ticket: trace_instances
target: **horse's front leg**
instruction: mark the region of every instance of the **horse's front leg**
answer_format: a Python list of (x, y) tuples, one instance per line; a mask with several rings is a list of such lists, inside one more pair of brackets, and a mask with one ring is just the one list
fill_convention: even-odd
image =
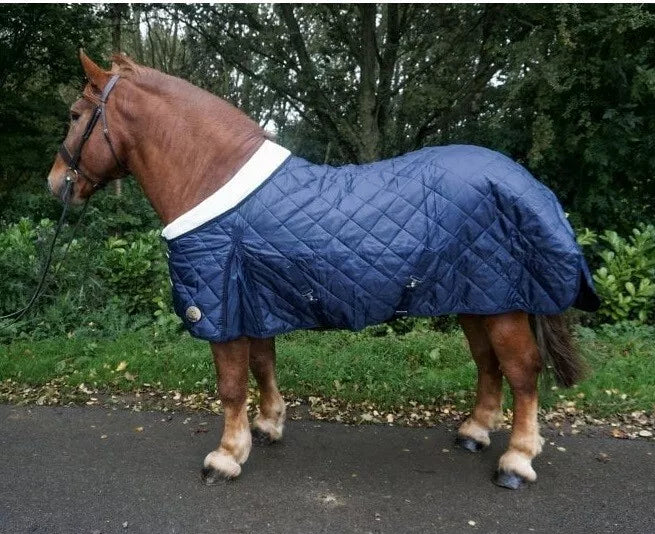
[(463, 448), (472, 452), (476, 452), (490, 445), (489, 433), (497, 428), (502, 420), (502, 374), (498, 360), (495, 354), (481, 316), (467, 316), (463, 315), (458, 318), (468, 341), (471, 352), (476, 362), (478, 373), (477, 392), (475, 404), (471, 416), (458, 428), (457, 443)]
[(247, 391), (250, 342), (249, 338), (242, 338), (229, 342), (211, 344), (217, 375), (218, 391), (224, 410), (224, 428), (221, 440), (218, 448), (207, 455), (204, 461), (202, 476), (204, 483), (211, 484), (222, 478), (232, 479), (238, 476), (241, 472), (241, 466), (248, 458), (251, 448), (251, 435), (249, 427), (247, 411)]
[(250, 369), (257, 382), (260, 394), (259, 413), (254, 419), (252, 433), (256, 441), (267, 444), (278, 441), (282, 438), (286, 414), (286, 406), (277, 386), (275, 371), (276, 356), (275, 351), (275, 338), (266, 339), (251, 339), (250, 350)]

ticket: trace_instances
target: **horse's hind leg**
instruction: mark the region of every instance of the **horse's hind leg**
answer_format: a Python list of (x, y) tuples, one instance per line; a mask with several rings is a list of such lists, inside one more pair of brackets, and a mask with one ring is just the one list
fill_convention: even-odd
[(508, 380), (513, 396), (513, 425), (508, 450), (500, 457), (498, 469), (494, 482), (501, 486), (513, 489), (518, 488), (523, 482), (536, 480), (536, 474), (531, 464), (532, 459), (542, 451), (543, 439), (539, 434), (537, 417), (538, 405), (538, 395), (537, 390), (538, 376), (542, 366), (541, 359), (529, 322), (528, 315), (522, 312), (513, 312), (500, 315), (486, 317), (484, 321), (493, 349), (497, 357), (503, 374)]
[(224, 430), (218, 448), (207, 455), (204, 461), (202, 476), (205, 483), (210, 484), (221, 478), (236, 478), (241, 472), (241, 466), (248, 458), (251, 448), (251, 435), (248, 422), (247, 409), (247, 389), (250, 340), (246, 338), (241, 338), (230, 342), (222, 343), (212, 343), (211, 347), (217, 372), (218, 392), (224, 409)]
[(260, 392), (259, 413), (253, 421), (252, 434), (256, 441), (262, 443), (272, 443), (281, 439), (283, 433), (286, 411), (284, 400), (278, 390), (275, 372), (276, 355), (274, 337), (265, 339), (251, 339), (250, 352), (250, 369), (257, 382)]
[(476, 401), (471, 415), (459, 428), (457, 438), (457, 444), (463, 448), (475, 453), (490, 444), (489, 432), (495, 429), (502, 419), (501, 403), (502, 399), (502, 375), (498, 361), (491, 344), (481, 316), (462, 315), (458, 318), (467, 338), (472, 355), (476, 363), (478, 372)]

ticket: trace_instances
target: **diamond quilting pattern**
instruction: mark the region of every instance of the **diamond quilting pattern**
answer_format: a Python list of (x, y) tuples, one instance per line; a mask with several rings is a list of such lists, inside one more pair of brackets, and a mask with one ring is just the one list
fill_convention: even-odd
[(195, 230), (169, 242), (169, 260), (176, 312), (185, 320), (185, 310), (195, 306), (201, 313), (199, 321), (185, 323), (192, 335), (212, 341), (225, 341), (242, 336), (266, 337), (303, 328), (323, 327), (358, 328), (393, 318), (400, 312), (423, 317), (454, 313), (493, 314), (516, 310), (537, 314), (556, 314), (573, 305), (591, 311), (598, 306), (591, 278), (572, 231), (554, 194), (531, 176), (527, 170), (499, 153), (475, 146), (453, 145), (424, 149), (378, 163), (337, 167), (312, 164), (300, 158), (290, 157), (262, 186), (234, 209)]

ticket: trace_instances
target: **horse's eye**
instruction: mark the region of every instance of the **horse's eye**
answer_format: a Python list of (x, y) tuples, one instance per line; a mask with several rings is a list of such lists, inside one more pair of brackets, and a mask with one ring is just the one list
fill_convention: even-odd
[(76, 122), (79, 119), (80, 115), (78, 112), (71, 111), (70, 116), (70, 118), (72, 122)]

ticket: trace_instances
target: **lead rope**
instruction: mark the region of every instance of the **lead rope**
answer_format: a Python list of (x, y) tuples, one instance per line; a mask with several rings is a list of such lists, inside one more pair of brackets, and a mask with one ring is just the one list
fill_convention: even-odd
[[(67, 179), (64, 195), (64, 206), (48, 250), (42, 269), (42, 273), (38, 284), (36, 290), (26, 305), (22, 308), (6, 315), (0, 316), (0, 321), (14, 319), (7, 324), (0, 325), (0, 329), (5, 329), (17, 323), (33, 306), (41, 295), (54, 254), (55, 245), (63, 227), (70, 204), (70, 195), (74, 182)], [(73, 231), (71, 238), (66, 247), (62, 256), (59, 264), (55, 272), (55, 277), (59, 271), (74, 239), (88, 205), (89, 199), (87, 198)]]

